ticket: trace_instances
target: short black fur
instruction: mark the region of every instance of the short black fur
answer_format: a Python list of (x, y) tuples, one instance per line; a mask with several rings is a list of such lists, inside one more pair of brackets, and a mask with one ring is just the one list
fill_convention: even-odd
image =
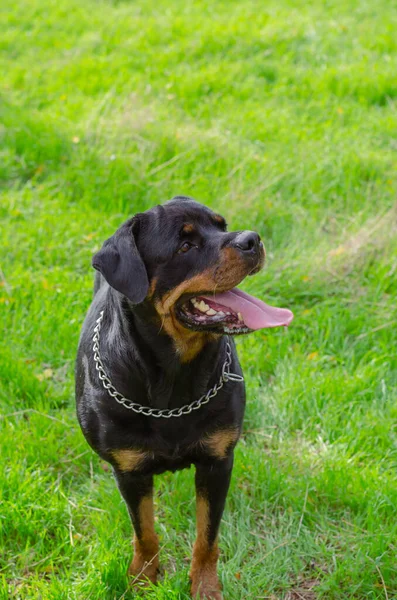
[[(93, 357), (92, 340), (96, 319), (103, 310), (100, 349), (105, 368), (117, 390), (127, 398), (145, 406), (163, 409), (179, 407), (192, 402), (207, 392), (219, 379), (226, 354), (226, 342), (232, 346), (231, 372), (242, 374), (232, 338), (222, 335), (207, 336), (201, 350), (187, 362), (176, 350), (174, 338), (166, 330), (155, 306), (185, 282), (217, 266), (223, 251), (239, 252), (233, 245), (238, 232), (228, 233), (222, 220), (204, 206), (186, 197), (178, 197), (168, 203), (136, 216), (123, 224), (94, 257), (93, 265), (99, 272), (96, 277), (94, 298), (82, 328), (76, 365), (76, 393), (78, 418), (83, 432), (90, 445), (103, 459), (111, 464), (121, 492), (127, 504), (138, 540), (144, 540), (140, 509), (142, 501), (151, 491), (151, 477), (167, 470), (174, 471), (195, 464), (197, 493), (209, 503), (208, 548), (215, 542), (229, 484), (233, 460), (233, 450), (241, 431), (245, 402), (244, 383), (228, 382), (208, 404), (186, 416), (168, 419), (141, 416), (118, 404), (108, 393), (99, 380)], [(219, 447), (219, 452), (206, 442), (219, 432), (236, 432), (227, 447)], [(142, 459), (126, 468), (119, 459), (119, 451), (138, 451)], [(262, 261), (259, 249), (255, 256), (243, 257), (244, 276)], [(179, 249), (186, 240), (195, 245), (187, 253), (180, 253)], [(183, 233), (187, 223), (192, 231)]]

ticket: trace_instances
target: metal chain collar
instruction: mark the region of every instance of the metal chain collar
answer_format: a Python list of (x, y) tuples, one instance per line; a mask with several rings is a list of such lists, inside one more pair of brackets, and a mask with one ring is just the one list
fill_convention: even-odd
[(214, 398), (222, 387), (229, 381), (240, 382), (245, 381), (243, 377), (237, 374), (229, 372), (232, 361), (231, 347), (228, 341), (226, 345), (226, 358), (223, 364), (221, 375), (217, 383), (196, 401), (178, 408), (170, 409), (159, 409), (143, 406), (126, 398), (116, 390), (105, 370), (102, 363), (99, 346), (100, 340), (100, 332), (104, 311), (102, 310), (99, 317), (96, 322), (97, 324), (94, 330), (93, 345), (94, 359), (99, 378), (111, 397), (115, 399), (119, 404), (136, 413), (157, 418), (163, 417), (164, 418), (179, 417), (190, 414), (192, 411), (197, 410)]

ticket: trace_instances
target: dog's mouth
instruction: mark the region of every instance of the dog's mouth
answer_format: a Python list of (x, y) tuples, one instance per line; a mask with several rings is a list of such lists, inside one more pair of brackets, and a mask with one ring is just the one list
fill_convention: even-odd
[(196, 330), (207, 330), (216, 333), (238, 335), (264, 328), (270, 328), (289, 325), (293, 318), (293, 314), (290, 310), (271, 306), (237, 288), (234, 288), (228, 291), (217, 294), (203, 294), (181, 299), (176, 308), (176, 315), (185, 327)]

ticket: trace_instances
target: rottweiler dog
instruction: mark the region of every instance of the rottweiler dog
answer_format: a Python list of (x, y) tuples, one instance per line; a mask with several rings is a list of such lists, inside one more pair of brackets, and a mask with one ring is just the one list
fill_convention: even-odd
[(100, 457), (111, 464), (121, 494), (125, 501), (135, 531), (133, 559), (128, 571), (135, 583), (156, 582), (159, 565), (159, 545), (154, 526), (153, 501), (153, 475), (195, 466), (197, 538), (194, 547), (190, 573), (191, 593), (194, 598), (219, 600), (223, 597), (217, 574), (218, 548), (218, 532), (231, 477), (234, 449), (241, 432), (245, 403), (244, 381), (232, 336), (247, 333), (261, 328), (288, 325), (292, 318), (290, 310), (271, 307), (235, 287), (248, 275), (256, 274), (264, 265), (265, 251), (259, 235), (252, 231), (228, 232), (225, 218), (190, 198), (180, 196), (129, 219), (103, 245), (93, 258), (93, 266), (97, 271), (94, 288), (94, 297), (82, 328), (76, 365), (76, 394), (78, 419), (87, 441)]

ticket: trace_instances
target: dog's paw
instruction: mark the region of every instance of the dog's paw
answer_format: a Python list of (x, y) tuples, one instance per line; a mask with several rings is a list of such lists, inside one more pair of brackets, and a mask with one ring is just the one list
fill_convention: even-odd
[(151, 583), (156, 585), (159, 568), (159, 562), (156, 556), (150, 562), (146, 562), (135, 556), (128, 570), (128, 575), (130, 578), (130, 585), (132, 586), (141, 588), (148, 587)]
[(207, 581), (205, 580), (193, 581), (191, 587), (191, 595), (194, 600), (223, 600), (223, 596), (221, 590), (219, 582), (213, 580)]
[(196, 597), (197, 599), (202, 600), (223, 600), (223, 596), (221, 592), (213, 591), (208, 591), (210, 592), (199, 593)]

